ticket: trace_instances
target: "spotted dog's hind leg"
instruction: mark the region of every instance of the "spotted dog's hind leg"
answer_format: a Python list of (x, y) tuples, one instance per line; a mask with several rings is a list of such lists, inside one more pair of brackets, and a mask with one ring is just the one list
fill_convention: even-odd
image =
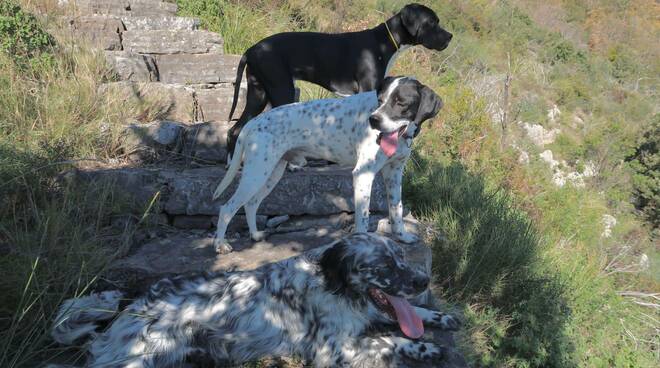
[[(232, 251), (232, 247), (226, 242), (225, 237), (226, 231), (229, 223), (240, 207), (244, 206), (254, 198), (267, 183), (277, 165), (279, 164), (280, 158), (274, 158), (268, 155), (268, 150), (254, 150), (245, 155), (242, 173), (238, 187), (230, 199), (221, 207), (217, 224), (216, 236), (214, 241), (214, 245), (218, 253), (224, 254)], [(254, 227), (256, 228), (256, 218)]]
[(369, 337), (362, 339), (358, 348), (356, 356), (354, 357), (352, 367), (371, 367), (375, 366), (392, 367), (398, 367), (400, 363), (401, 358), (405, 358), (416, 361), (431, 363), (437, 363), (443, 358), (444, 352), (442, 348), (433, 343), (418, 341), (414, 341), (403, 337), (387, 336)]
[(264, 186), (259, 191), (245, 206), (246, 218), (251, 236), (254, 241), (259, 241), (265, 239), (265, 232), (261, 231), (258, 231), (256, 220), (257, 211), (260, 204), (271, 192), (283, 176), (287, 163), (285, 160), (280, 160), (275, 167), (268, 180)]

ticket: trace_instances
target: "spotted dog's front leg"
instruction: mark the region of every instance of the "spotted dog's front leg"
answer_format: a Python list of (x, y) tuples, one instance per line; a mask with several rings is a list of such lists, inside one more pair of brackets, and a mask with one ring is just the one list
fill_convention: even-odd
[(354, 202), (355, 208), (355, 233), (365, 233), (368, 231), (370, 198), (373, 181), (375, 177), (375, 174), (372, 169), (366, 166), (362, 166), (358, 164), (353, 171)]
[(454, 331), (458, 330), (461, 324), (459, 320), (455, 317), (451, 315), (443, 313), (439, 311), (430, 310), (425, 308), (419, 307), (414, 307), (416, 313), (422, 320), (425, 326), (438, 328), (444, 330), (449, 330)]
[(371, 367), (375, 366), (394, 367), (399, 366), (402, 357), (413, 360), (423, 362), (439, 362), (443, 357), (444, 353), (444, 349), (433, 343), (419, 341), (415, 341), (402, 337), (386, 336), (375, 338), (364, 338), (361, 342), (358, 354), (354, 357), (352, 367)]
[(406, 231), (403, 222), (403, 207), (401, 198), (403, 171), (405, 161), (395, 161), (384, 166), (381, 170), (385, 185), (389, 210), (389, 217), (392, 234), (400, 241), (406, 243), (412, 243), (419, 240), (417, 236)]

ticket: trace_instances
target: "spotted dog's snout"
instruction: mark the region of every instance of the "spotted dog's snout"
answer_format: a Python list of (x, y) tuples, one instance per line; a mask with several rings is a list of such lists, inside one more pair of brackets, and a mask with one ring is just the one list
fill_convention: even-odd
[(369, 118), (369, 123), (372, 129), (379, 129), (382, 121), (382, 119), (379, 115), (375, 114), (372, 114)]

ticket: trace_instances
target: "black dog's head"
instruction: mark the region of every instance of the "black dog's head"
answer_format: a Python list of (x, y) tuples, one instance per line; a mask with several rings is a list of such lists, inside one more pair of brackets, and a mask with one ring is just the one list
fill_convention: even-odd
[(328, 291), (335, 294), (340, 294), (359, 304), (369, 303), (373, 304), (383, 317), (399, 322), (401, 328), (406, 335), (416, 338), (423, 332), (423, 327), (412, 307), (406, 300), (420, 294), (427, 289), (429, 282), (429, 277), (421, 271), (415, 270), (405, 262), (403, 250), (398, 244), (386, 237), (371, 233), (366, 234), (353, 234), (336, 243), (322, 254), (320, 264)]
[(406, 77), (387, 77), (376, 91), (379, 105), (369, 118), (371, 128), (381, 131), (380, 140), (385, 136), (395, 141), (403, 134), (414, 137), (419, 133), (423, 122), (435, 116), (443, 106), (442, 100), (433, 90), (412, 78)]
[(453, 36), (451, 33), (442, 28), (439, 24), (439, 19), (433, 10), (423, 5), (413, 3), (405, 6), (398, 14), (405, 29), (408, 33), (414, 45), (422, 45), (427, 48), (440, 51), (447, 47)]

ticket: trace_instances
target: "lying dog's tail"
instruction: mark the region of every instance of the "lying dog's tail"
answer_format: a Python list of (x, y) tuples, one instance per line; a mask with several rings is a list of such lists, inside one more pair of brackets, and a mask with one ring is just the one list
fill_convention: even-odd
[(241, 82), (243, 73), (245, 69), (247, 62), (247, 55), (243, 54), (238, 65), (237, 69), (237, 73), (235, 81), (234, 92), (233, 100), (228, 119), (228, 121), (232, 121), (233, 114), (237, 105), (239, 96)]
[(216, 189), (213, 195), (213, 201), (219, 198), (225, 190), (231, 183), (235, 177), (241, 165), (242, 158), (243, 154), (243, 145), (242, 143), (243, 137), (242, 133), (238, 138), (236, 144), (233, 155), (230, 162), (229, 167), (225, 175)]
[(88, 296), (77, 298), (68, 299), (62, 304), (58, 312), (53, 325), (51, 335), (54, 340), (62, 344), (71, 345), (78, 339), (94, 335), (101, 322), (106, 321), (117, 315), (120, 301), (122, 297), (122, 293), (118, 291), (106, 291), (99, 293), (94, 293)]

